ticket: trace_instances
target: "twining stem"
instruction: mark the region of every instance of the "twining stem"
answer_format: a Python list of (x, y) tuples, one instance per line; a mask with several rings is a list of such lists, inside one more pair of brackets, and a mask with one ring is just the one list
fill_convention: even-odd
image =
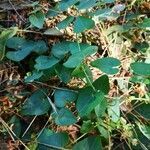
[[(96, 91), (96, 90), (91, 81), (89, 77), (86, 72), (84, 65), (82, 65), (82, 69), (84, 73), (87, 80), (94, 91)], [(78, 40), (78, 36), (76, 35), (78, 47), (79, 52), (81, 52), (80, 44), (79, 44)], [(83, 57), (85, 56), (81, 53), (83, 56)]]

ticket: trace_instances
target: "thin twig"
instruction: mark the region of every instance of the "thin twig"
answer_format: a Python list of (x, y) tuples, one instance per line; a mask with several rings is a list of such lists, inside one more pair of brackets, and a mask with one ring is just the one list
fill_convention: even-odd
[(24, 136), (28, 131), (37, 117), (37, 114), (32, 120), (31, 122), (23, 134), (22, 137), (24, 137)]
[[(0, 117), (0, 121), (5, 128), (7, 130), (11, 137), (14, 142), (16, 140), (13, 138), (16, 137), (21, 144), (27, 149), (25, 150), (30, 150), (17, 136), (8, 125), (2, 118), (3, 117)], [(13, 136), (14, 136), (15, 137), (13, 137)]]
[(25, 24), (26, 22), (18, 12), (11, 1), (12, 0), (9, 0), (9, 2), (11, 6), (19, 17)]
[(35, 139), (36, 140), (39, 138), (43, 131), (46, 127), (48, 123), (51, 118), (51, 116), (50, 116), (45, 124)]

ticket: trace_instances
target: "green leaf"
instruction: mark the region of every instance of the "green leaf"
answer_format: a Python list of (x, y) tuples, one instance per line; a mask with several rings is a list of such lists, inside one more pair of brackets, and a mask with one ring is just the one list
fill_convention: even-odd
[(109, 79), (107, 75), (103, 75), (101, 76), (97, 79), (94, 81), (93, 85), (96, 89), (101, 91), (105, 94), (109, 94), (108, 93), (110, 89), (109, 83)]
[(72, 54), (69, 58), (64, 64), (65, 67), (70, 68), (74, 68), (80, 65), (82, 62), (86, 57), (91, 55), (92, 54), (97, 52), (97, 47), (96, 46), (92, 46), (86, 47), (86, 48), (82, 50), (80, 49), (80, 45), (78, 45), (78, 52)]
[(144, 18), (143, 22), (138, 25), (140, 27), (144, 29), (149, 29), (150, 31), (150, 18)]
[(55, 67), (54, 65), (53, 67), (50, 67), (52, 68), (42, 70), (43, 74), (41, 78), (40, 77), (39, 81), (44, 82), (51, 80), (49, 79), (51, 78), (55, 76), (56, 76)]
[(47, 147), (48, 150), (48, 146), (50, 150), (50, 148), (61, 149), (63, 148), (68, 144), (69, 138), (68, 136), (67, 133), (61, 132), (63, 133), (55, 133), (47, 128), (45, 128), (38, 138), (37, 140), (40, 144), (38, 145), (45, 147)]
[(69, 51), (72, 54), (78, 53), (80, 51), (84, 51), (85, 49), (85, 54), (88, 55), (92, 54), (94, 52), (92, 51), (97, 51), (98, 47), (96, 46), (92, 46), (88, 44), (83, 43), (79, 43), (79, 44), (76, 42), (67, 41), (63, 41), (59, 43), (55, 43), (57, 44), (53, 45), (52, 50), (52, 54), (56, 57), (60, 59), (61, 59), (68, 55)]
[(148, 141), (150, 141), (147, 137), (146, 138), (144, 134), (143, 136), (143, 134), (139, 129), (139, 127), (135, 126), (134, 130), (137, 132), (135, 133), (133, 138), (134, 138), (138, 139), (138, 143), (139, 144), (135, 145), (134, 149), (139, 150), (149, 150), (150, 148), (150, 142)]
[(43, 72), (39, 72), (35, 71), (31, 74), (26, 76), (25, 78), (25, 82), (32, 82), (40, 78), (41, 76), (42, 78)]
[(74, 23), (74, 32), (76, 33), (80, 33), (86, 30), (88, 30), (94, 27), (95, 25), (94, 21), (92, 19), (82, 16), (78, 16), (80, 17), (77, 17)]
[(73, 42), (69, 44), (69, 49), (72, 55), (73, 54), (78, 53), (80, 51), (84, 51), (83, 54), (85, 55), (89, 55), (93, 54), (93, 51), (97, 51), (98, 49), (98, 47), (96, 46), (92, 46), (86, 43), (81, 43)]
[[(47, 45), (46, 45), (45, 41), (41, 40), (37, 40), (39, 41), (29, 41), (28, 45), (29, 45), (30, 48), (32, 45), (32, 52), (39, 53), (37, 54), (42, 54), (46, 52), (48, 49)], [(26, 46), (27, 46), (27, 45), (26, 44)], [(25, 46), (24, 45), (24, 47), (25, 47)]]
[(99, 118), (98, 119), (98, 126), (97, 127), (102, 137), (105, 137), (103, 138), (108, 139), (110, 135), (110, 131), (108, 130), (108, 126), (105, 122), (104, 124), (104, 120)]
[(101, 70), (103, 72), (107, 74), (114, 75), (112, 74), (117, 74), (119, 70), (118, 68), (120, 65), (121, 64), (119, 60), (115, 58), (109, 57), (104, 58), (98, 59), (92, 62), (91, 64), (92, 66), (97, 68)]
[(150, 109), (150, 104), (144, 104), (146, 103), (141, 104), (139, 103), (138, 103), (136, 108), (135, 106), (135, 111), (136, 111), (145, 118), (150, 119), (150, 111), (149, 107)]
[(108, 105), (107, 100), (104, 98), (95, 108), (95, 113), (98, 118), (103, 116), (105, 113), (106, 109)]
[(55, 123), (58, 125), (64, 126), (71, 125), (77, 122), (77, 119), (70, 110), (66, 108), (61, 108), (63, 109), (59, 110), (57, 117), (55, 119)]
[(60, 13), (62, 12), (59, 12), (58, 6), (57, 6), (55, 7), (54, 7), (49, 10), (48, 11), (46, 15), (46, 18), (58, 16), (57, 15)]
[[(72, 72), (72, 76), (80, 78), (84, 78), (82, 79), (86, 78), (88, 84), (89, 84), (93, 82), (93, 76), (91, 70), (89, 66), (85, 64), (81, 64), (81, 66), (79, 66), (73, 70), (75, 71)], [(87, 78), (88, 75), (88, 80)], [(90, 83), (89, 82), (90, 79)]]
[(77, 5), (77, 7), (79, 10), (84, 9), (88, 9), (95, 6), (97, 1), (98, 0), (91, 0), (93, 1), (89, 0), (83, 0), (85, 1), (80, 1), (79, 5)]
[(73, 5), (75, 4), (80, 0), (61, 0), (59, 3), (58, 7), (60, 11), (65, 11), (66, 10)]
[(65, 89), (63, 90), (55, 90), (54, 97), (55, 105), (58, 107), (65, 107), (66, 104), (72, 102), (74, 102), (77, 98), (77, 93), (74, 91), (69, 90)]
[(21, 113), (24, 115), (42, 115), (46, 113), (47, 113), (50, 108), (50, 105), (48, 100), (44, 93), (43, 94), (42, 90), (38, 90), (34, 92), (25, 102), (21, 110)]
[(66, 41), (62, 41), (64, 42), (56, 43), (57, 44), (53, 45), (52, 50), (53, 51), (51, 51), (54, 56), (60, 59), (64, 57), (66, 55), (67, 55), (70, 50), (69, 45), (69, 44), (73, 42)]
[(26, 57), (31, 53), (31, 49), (29, 49), (28, 47), (17, 51), (10, 51), (6, 53), (6, 57), (11, 60), (16, 61), (20, 61), (24, 59)]
[(41, 11), (37, 11), (37, 12), (30, 15), (29, 18), (30, 23), (34, 26), (40, 29), (42, 29), (44, 24), (45, 18), (45, 16), (43, 12)]
[(93, 128), (94, 130), (94, 125), (91, 120), (86, 120), (88, 121), (83, 121), (83, 123), (80, 130), (82, 134), (83, 133), (86, 133), (90, 132)]
[(52, 29), (47, 29), (44, 33), (45, 35), (58, 36), (62, 36), (63, 34), (63, 33), (59, 31), (59, 30), (55, 28), (50, 28)]
[(13, 37), (9, 39), (8, 39), (6, 43), (6, 45), (8, 48), (15, 49), (17, 50), (22, 48), (24, 44), (25, 46), (27, 44), (28, 46), (27, 40), (21, 37)]
[(57, 75), (60, 79), (62, 82), (67, 83), (71, 80), (72, 76), (71, 76), (73, 69), (67, 68), (62, 65), (57, 65), (59, 66), (56, 66), (55, 70), (57, 74)]
[(9, 39), (8, 38), (6, 45), (7, 43), (7, 47), (17, 50), (30, 49), (31, 52), (35, 52), (39, 54), (41, 54), (47, 51), (48, 49), (47, 45), (46, 44), (43, 40), (33, 41), (31, 40), (27, 40), (23, 38), (19, 37), (13, 37)]
[(150, 125), (148, 125), (142, 124), (138, 122), (137, 124), (140, 130), (145, 137), (147, 137), (150, 141)]
[(41, 40), (36, 41), (26, 40), (20, 37), (14, 37), (10, 39), (7, 42), (7, 47), (18, 50), (16, 51), (11, 51), (7, 52), (6, 56), (7, 56), (8, 59), (15, 61), (20, 61), (24, 59), (26, 57), (32, 52), (37, 52), (35, 53), (41, 54), (47, 51), (48, 49), (48, 48), (45, 42)]
[(139, 83), (143, 84), (143, 83), (147, 85), (149, 85), (150, 83), (150, 79), (146, 76), (135, 75), (131, 77), (130, 80), (131, 82), (135, 83)]
[(150, 64), (142, 62), (134, 62), (136, 63), (132, 63), (130, 66), (134, 73), (139, 75), (148, 76), (150, 75)]
[(18, 28), (17, 27), (13, 27), (15, 28), (12, 28), (5, 30), (2, 32), (1, 31), (0, 38), (0, 60), (2, 60), (4, 58), (5, 54), (5, 48), (7, 40), (12, 37), (17, 33)]
[(147, 52), (148, 48), (150, 47), (148, 42), (144, 41), (139, 43), (137, 41), (134, 45), (134, 48), (143, 53)]
[(58, 29), (65, 29), (68, 25), (69, 27), (69, 25), (74, 19), (74, 17), (72, 16), (68, 16), (68, 17), (57, 24)]
[(83, 140), (78, 142), (78, 143), (74, 145), (73, 150), (102, 150), (103, 149), (102, 146), (101, 141), (99, 136), (91, 136), (89, 137), (88, 137), (84, 139)]
[(102, 92), (98, 92), (94, 93), (92, 88), (88, 88), (90, 87), (86, 88), (80, 91), (79, 94), (76, 105), (76, 107), (78, 111), (80, 117), (86, 116), (87, 115), (104, 99), (104, 94)]
[(59, 61), (59, 60), (52, 56), (51, 57), (47, 56), (40, 56), (35, 60), (36, 62), (36, 63), (34, 67), (38, 70), (42, 70), (50, 68), (57, 64)]
[(82, 63), (82, 61), (84, 58), (81, 53), (77, 53), (72, 55), (69, 57), (69, 58), (63, 65), (68, 68), (74, 68), (78, 66)]

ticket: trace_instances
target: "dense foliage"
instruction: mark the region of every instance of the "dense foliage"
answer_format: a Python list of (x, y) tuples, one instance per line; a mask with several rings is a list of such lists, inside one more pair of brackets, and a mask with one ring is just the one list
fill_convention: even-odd
[[(4, 139), (12, 139), (15, 143), (19, 142), (18, 147), (24, 148), (30, 150), (36, 150), (61, 149), (66, 150), (70, 149), (77, 150), (97, 150), (106, 149), (111, 150), (127, 149), (146, 150), (150, 149), (150, 55), (150, 20), (149, 16), (150, 8), (150, 4), (145, 0), (124, 1), (106, 0), (66, 0), (56, 1), (50, 0), (48, 1), (32, 2), (27, 5), (25, 22), (18, 16), (21, 11), (14, 8), (17, 16), (23, 23), (20, 25), (14, 23), (6, 27), (6, 24), (0, 24), (0, 62), (3, 67), (0, 71), (0, 121), (2, 124), (0, 127), (1, 134)], [(4, 65), (8, 65), (5, 69)]]

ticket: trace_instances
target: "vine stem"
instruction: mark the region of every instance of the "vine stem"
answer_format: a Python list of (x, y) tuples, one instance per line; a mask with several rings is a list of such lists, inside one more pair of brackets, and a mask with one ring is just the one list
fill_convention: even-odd
[(82, 66), (83, 71), (90, 85), (95, 92), (96, 90), (88, 76), (85, 70), (84, 66)]
[(89, 133), (85, 133), (82, 135), (73, 142), (73, 144), (80, 140), (82, 138)]
[[(96, 92), (96, 90), (88, 76), (85, 69), (84, 65), (82, 65), (82, 68), (87, 80), (94, 91)], [(78, 46), (79, 52), (81, 52), (81, 49), (78, 41), (78, 37), (76, 33), (76, 37)], [(84, 57), (83, 53), (82, 56)]]
[[(34, 83), (41, 84), (42, 85), (50, 88), (59, 90), (70, 91), (76, 93), (78, 93), (78, 91), (65, 88), (59, 87), (48, 85), (48, 84), (37, 81), (32, 82)], [(31, 85), (33, 84), (29, 83), (27, 84), (31, 84)]]

